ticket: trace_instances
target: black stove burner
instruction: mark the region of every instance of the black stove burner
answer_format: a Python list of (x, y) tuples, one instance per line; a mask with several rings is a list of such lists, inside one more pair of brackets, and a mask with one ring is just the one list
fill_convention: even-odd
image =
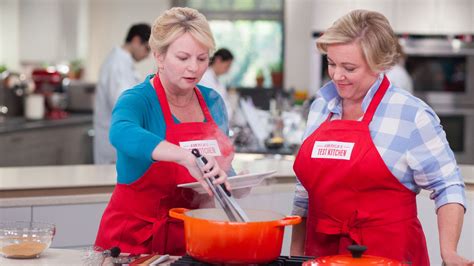
[[(302, 256), (281, 256), (276, 259), (276, 260), (269, 263), (263, 264), (257, 264), (260, 266), (260, 265), (275, 266), (299, 266), (303, 264), (303, 262), (313, 259), (314, 259), (314, 257)], [(199, 261), (195, 259), (188, 255), (185, 255), (171, 264), (171, 266), (191, 265), (192, 266), (211, 266), (214, 264), (211, 264)]]

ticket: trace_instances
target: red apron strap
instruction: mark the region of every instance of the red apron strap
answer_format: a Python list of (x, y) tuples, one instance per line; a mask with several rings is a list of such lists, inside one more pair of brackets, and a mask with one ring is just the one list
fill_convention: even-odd
[(200, 91), (196, 86), (194, 89), (196, 94), (198, 98), (198, 100), (204, 115), (207, 122), (213, 122), (213, 119), (208, 108), (204, 99)]
[[(382, 99), (390, 85), (390, 83), (386, 76), (384, 75), (383, 79), (379, 87), (367, 109), (362, 120), (363, 121), (370, 123), (377, 108)], [(329, 114), (325, 122), (329, 122), (331, 120), (333, 113), (329, 111)]]
[[(164, 118), (167, 125), (174, 124), (174, 120), (166, 97), (166, 93), (165, 92), (158, 74), (156, 74), (154, 79), (153, 82), (158, 99), (163, 112)], [(203, 97), (200, 91), (195, 86), (194, 91), (198, 98), (199, 103), (205, 117), (206, 121), (211, 122), (213, 122), (213, 119), (211, 115)]]
[(330, 122), (333, 115), (333, 114), (330, 110), (329, 113), (325, 121), (326, 122)]
[(174, 122), (168, 102), (166, 96), (165, 92), (160, 79), (158, 73), (156, 73), (154, 78), (153, 83), (158, 99), (159, 102), (164, 116), (165, 122), (168, 125), (170, 125), (174, 123)]
[(386, 76), (384, 75), (383, 79), (379, 87), (367, 109), (365, 113), (362, 121), (364, 121), (368, 123), (370, 123), (377, 108), (383, 97), (388, 89), (390, 85), (390, 83)]

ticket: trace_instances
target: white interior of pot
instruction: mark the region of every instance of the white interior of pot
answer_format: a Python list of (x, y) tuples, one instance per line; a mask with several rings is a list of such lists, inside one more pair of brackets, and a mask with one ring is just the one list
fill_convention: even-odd
[[(229, 221), (229, 220), (223, 209), (211, 208), (207, 209), (199, 209), (187, 211), (185, 214), (190, 217), (209, 220), (220, 221)], [(263, 210), (254, 210), (244, 209), (249, 218), (251, 222), (273, 221), (282, 219), (286, 216), (275, 212)]]

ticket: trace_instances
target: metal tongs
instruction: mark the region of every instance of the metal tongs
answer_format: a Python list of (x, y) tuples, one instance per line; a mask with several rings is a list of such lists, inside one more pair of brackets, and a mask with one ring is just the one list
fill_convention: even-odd
[[(216, 177), (204, 178), (205, 182), (207, 183), (218, 202), (221, 206), (231, 222), (248, 222), (250, 221), (247, 215), (234, 199), (229, 191), (226, 189), (225, 184), (214, 185), (212, 181), (219, 177), (217, 175)], [(201, 155), (198, 149), (192, 149), (192, 154), (196, 157), (196, 161), (199, 166), (202, 167), (208, 163), (207, 159)]]

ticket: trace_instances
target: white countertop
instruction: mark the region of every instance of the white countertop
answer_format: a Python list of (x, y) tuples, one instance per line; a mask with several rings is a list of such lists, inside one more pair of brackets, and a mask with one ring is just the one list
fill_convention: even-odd
[[(108, 202), (111, 195), (111, 192), (116, 183), (116, 172), (115, 165), (67, 165), (63, 166), (8, 167), (0, 167), (0, 207), (8, 207), (37, 206), (55, 204), (75, 204)], [(294, 156), (287, 156), (275, 155), (271, 156), (259, 154), (243, 154), (239, 153), (234, 157), (233, 166), (237, 174), (241, 171), (245, 170), (249, 173), (258, 173), (275, 170), (274, 179), (294, 177), (293, 166)], [(54, 190), (60, 191), (59, 195), (53, 194)]]
[[(67, 166), (12, 167), (6, 167), (0, 168), (0, 207), (39, 206), (53, 204), (74, 204), (108, 202), (112, 190), (116, 183), (116, 174), (115, 165), (69, 165)], [(289, 182), (295, 182), (290, 178), (295, 176), (292, 168), (293, 166), (294, 156), (267, 156), (259, 154), (237, 154), (233, 162), (233, 166), (237, 173), (245, 169), (250, 173), (256, 173), (277, 170), (277, 174), (272, 178), (278, 180), (287, 177), (282, 181)], [(469, 184), (474, 184), (474, 165), (459, 165), (460, 169), (466, 183)], [(73, 191), (69, 191), (59, 195), (47, 194), (55, 189), (61, 190), (68, 189), (77, 190), (82, 188), (82, 192)], [(30, 194), (34, 191), (43, 190), (46, 195)], [(10, 193), (10, 196), (1, 197), (2, 193)], [(101, 191), (93, 190), (102, 187)], [(471, 185), (467, 190), (473, 190)], [(16, 194), (11, 197), (11, 193)], [(21, 196), (16, 195), (21, 192)]]
[[(20, 265), (24, 266), (31, 265), (55, 266), (70, 265), (101, 265), (97, 260), (94, 260), (92, 256), (87, 256), (88, 252), (84, 249), (85, 250), (58, 249), (50, 248), (45, 251), (41, 254), (39, 258), (29, 259), (8, 259), (0, 256), (0, 265)], [(169, 264), (177, 258), (172, 257), (174, 258), (170, 258), (169, 262), (165, 262), (157, 265), (171, 265)], [(108, 265), (114, 265), (106, 260), (102, 265)], [(95, 256), (99, 259), (101, 257)]]
[(465, 183), (468, 184), (474, 184), (474, 165), (459, 165), (460, 171)]
[[(65, 166), (47, 166), (25, 167), (0, 167), (0, 191), (38, 189), (67, 188), (110, 186), (116, 185), (116, 172), (115, 165), (67, 165)], [(250, 173), (277, 170), (276, 177), (282, 177), (295, 176), (292, 168), (294, 156), (276, 156), (268, 157), (258, 154), (236, 154), (233, 162), (233, 166), (237, 173), (242, 170), (246, 170)]]
[(86, 252), (79, 250), (55, 249), (48, 249), (41, 254), (39, 258), (29, 259), (10, 259), (0, 256), (0, 265), (45, 265), (49, 266), (56, 265), (84, 265), (82, 257)]
[(0, 168), (0, 190), (22, 190), (31, 189), (54, 188), (82, 187), (99, 186), (106, 186), (115, 184), (116, 180), (116, 174), (115, 165), (67, 165), (63, 166), (47, 166), (25, 167), (6, 167)]
[[(48, 166), (26, 167), (0, 167), (0, 191), (38, 189), (65, 188), (112, 186), (116, 184), (116, 172), (115, 165), (67, 165), (65, 166)], [(236, 154), (233, 165), (236, 172), (246, 170), (251, 173), (277, 170), (276, 177), (290, 177), (295, 175), (292, 168), (294, 156), (276, 156), (268, 157), (258, 154)], [(460, 169), (466, 183), (470, 183), (474, 184), (474, 165), (459, 165)]]

